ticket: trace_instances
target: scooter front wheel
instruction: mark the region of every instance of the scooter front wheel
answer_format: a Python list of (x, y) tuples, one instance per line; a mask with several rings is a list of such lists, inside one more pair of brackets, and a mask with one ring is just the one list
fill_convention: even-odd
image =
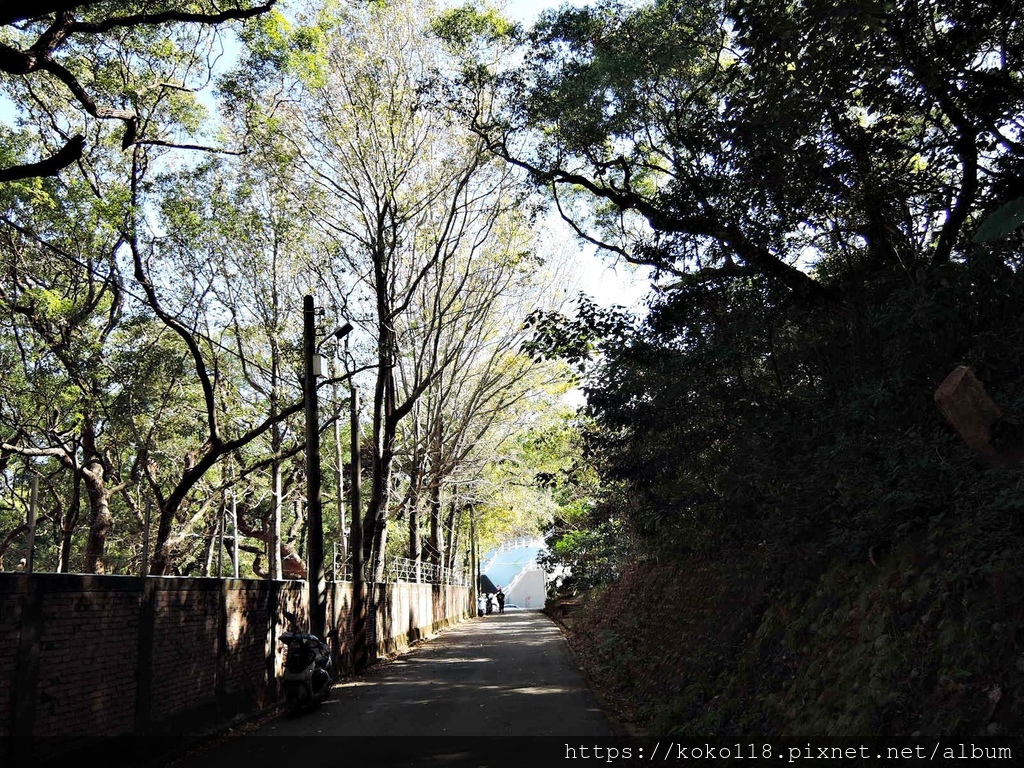
[(300, 715), (305, 708), (308, 697), (304, 688), (297, 688), (288, 691), (286, 694), (285, 705), (285, 714), (289, 717)]

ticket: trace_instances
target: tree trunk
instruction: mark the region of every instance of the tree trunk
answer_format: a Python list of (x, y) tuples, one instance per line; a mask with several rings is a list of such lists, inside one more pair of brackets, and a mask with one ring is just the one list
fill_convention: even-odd
[(80, 476), (76, 471), (73, 475), (71, 499), (67, 510), (60, 523), (60, 543), (58, 551), (58, 559), (56, 569), (58, 573), (68, 573), (70, 569), (74, 533), (81, 513), (81, 499)]
[(409, 559), (416, 564), (417, 574), (416, 582), (421, 580), (420, 559), (422, 555), (422, 535), (420, 531), (418, 503), (415, 499), (408, 507), (409, 545)]
[(376, 534), (376, 543), (374, 547), (374, 556), (372, 572), (372, 582), (376, 584), (384, 583), (386, 550), (388, 531), (387, 519), (382, 519), (378, 527)]
[(113, 527), (113, 521), (109, 503), (111, 492), (105, 485), (106, 473), (103, 458), (97, 450), (95, 442), (95, 426), (88, 418), (83, 426), (82, 445), (85, 456), (82, 473), (90, 508), (90, 525), (86, 548), (84, 568), (85, 572), (92, 573), (102, 572), (106, 541)]
[(443, 526), (441, 519), (441, 507), (438, 484), (436, 478), (432, 482), (430, 498), (430, 561), (436, 567), (441, 567), (444, 562), (444, 552), (445, 540)]
[(110, 496), (103, 486), (103, 469), (99, 465), (95, 475), (87, 469), (83, 474), (86, 485), (91, 511), (91, 518), (86, 550), (84, 568), (86, 572), (93, 573), (103, 572), (103, 560), (106, 542), (113, 526), (113, 521), (109, 501)]
[(454, 570), (457, 551), (459, 541), (458, 528), (458, 523), (462, 518), (461, 510), (457, 510), (455, 504), (451, 504), (449, 508), (448, 514), (446, 515), (445, 528), (448, 545), (446, 549), (444, 562), (446, 568), (450, 571)]

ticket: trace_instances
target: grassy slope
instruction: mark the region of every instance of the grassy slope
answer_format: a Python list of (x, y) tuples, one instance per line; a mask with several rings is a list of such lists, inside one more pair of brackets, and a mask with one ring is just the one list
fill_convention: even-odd
[(910, 542), (877, 562), (826, 564), (815, 576), (787, 586), (763, 553), (733, 554), (721, 560), (635, 565), (615, 584), (589, 595), (568, 621), (570, 642), (592, 681), (625, 719), (635, 721), (654, 734), (703, 739), (726, 736), (793, 739), (854, 737), (977, 739), (997, 735), (1024, 750), (1024, 572), (1018, 546), (972, 547), (969, 541), (951, 536), (948, 543)]

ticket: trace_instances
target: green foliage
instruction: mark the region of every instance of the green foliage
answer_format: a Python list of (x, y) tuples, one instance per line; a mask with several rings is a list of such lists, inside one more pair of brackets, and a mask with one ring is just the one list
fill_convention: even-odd
[(517, 26), (501, 15), (496, 9), (476, 4), (467, 4), (462, 6), (442, 11), (431, 21), (431, 28), (434, 34), (450, 46), (455, 52), (462, 53), (466, 52), (472, 44), (482, 41), (486, 44), (492, 44), (514, 37), (518, 32)]
[(626, 541), (622, 524), (610, 521), (573, 528), (567, 527), (573, 524), (579, 525), (586, 521), (578, 519), (578, 513), (570, 512), (561, 519), (561, 526), (546, 538), (548, 549), (538, 560), (549, 572), (560, 573), (563, 568), (566, 575), (559, 577), (554, 584), (555, 593), (562, 595), (572, 595), (615, 581), (627, 550)]
[[(1013, 394), (1018, 383), (1020, 278), (1011, 242), (980, 252), (966, 240), (967, 221), (1016, 179), (1016, 148), (996, 140), (990, 123), (972, 130), (960, 116), (985, 112), (1002, 125), (1018, 102), (995, 61), (975, 58), (994, 40), (1015, 51), (1023, 42), (993, 4), (942, 4), (923, 38), (912, 27), (926, 11), (911, 3), (842, 4), (829, 0), (793, 5), (754, 1), (690, 14), (686, 3), (665, 1), (624, 8), (612, 3), (548, 14), (532, 36), (533, 56), (515, 81), (530, 98), (509, 107), (510, 123), (540, 127), (538, 151), (528, 159), (541, 179), (583, 188), (599, 205), (644, 214), (652, 231), (630, 242), (630, 255), (676, 276), (653, 301), (642, 324), (581, 309), (573, 319), (539, 313), (531, 317), (533, 355), (558, 355), (587, 371), (588, 409), (597, 426), (588, 444), (605, 480), (628, 488), (632, 530), (657, 549), (699, 551), (733, 541), (804, 545), (853, 558), (920, 525), (959, 482), (932, 446), (950, 439), (932, 403), (933, 387), (956, 365), (967, 361), (996, 390)], [(977, 86), (948, 98), (936, 82), (960, 72)], [(982, 152), (994, 174), (985, 181), (953, 172), (957, 164), (980, 162)], [(960, 139), (937, 141), (926, 125), (947, 125)]]
[(585, 419), (567, 417), (543, 430), (534, 430), (524, 445), (524, 454), (534, 472), (534, 482), (552, 496), (555, 506), (551, 517), (543, 526), (547, 550), (539, 559), (552, 577), (552, 589), (559, 595), (572, 595), (615, 580), (630, 551), (630, 534), (624, 519), (615, 513), (616, 501), (611, 489), (603, 487), (591, 461), (584, 453), (582, 435), (588, 428)]

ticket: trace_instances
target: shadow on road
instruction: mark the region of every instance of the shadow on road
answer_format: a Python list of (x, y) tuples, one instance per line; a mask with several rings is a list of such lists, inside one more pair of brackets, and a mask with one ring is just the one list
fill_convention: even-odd
[(575, 668), (561, 634), (552, 621), (540, 611), (521, 610), (471, 619), (415, 647), (406, 655), (335, 686), (329, 701), (300, 718), (277, 718), (252, 733), (226, 740), (200, 754), (172, 763), (174, 768), (219, 768), (225, 765), (263, 766), (331, 763), (344, 756), (365, 758), (373, 765), (497, 765), (514, 754), (518, 765), (529, 764), (528, 753), (546, 761), (565, 759), (565, 746), (586, 742), (614, 744), (614, 729)]

